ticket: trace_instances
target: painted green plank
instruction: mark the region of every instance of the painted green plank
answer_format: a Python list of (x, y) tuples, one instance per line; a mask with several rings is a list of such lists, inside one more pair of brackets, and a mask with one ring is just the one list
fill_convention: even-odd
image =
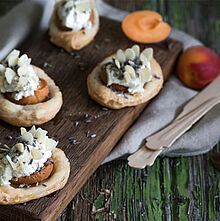
[(148, 172), (149, 176), (143, 186), (143, 200), (148, 203), (147, 204), (148, 208), (147, 209), (148, 212), (147, 212), (149, 220), (155, 220), (157, 221), (162, 220), (162, 213), (163, 215), (162, 206), (161, 194), (160, 171), (160, 166), (161, 160), (162, 159), (158, 158), (152, 167), (148, 167), (147, 170), (147, 174)]

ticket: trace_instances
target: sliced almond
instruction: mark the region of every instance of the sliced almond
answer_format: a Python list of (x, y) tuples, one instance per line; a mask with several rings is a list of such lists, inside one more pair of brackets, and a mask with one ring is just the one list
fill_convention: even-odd
[(22, 140), (26, 141), (27, 142), (31, 145), (33, 144), (33, 139), (34, 141), (33, 135), (29, 132), (27, 132), (22, 135)]
[(129, 60), (128, 63), (132, 66), (136, 64), (132, 61), (130, 60)]
[(15, 168), (14, 164), (9, 156), (10, 155), (6, 155), (6, 158), (13, 169), (15, 170), (16, 166)]
[(55, 148), (58, 142), (52, 139), (48, 138), (47, 137), (45, 144), (46, 150), (51, 150)]
[(8, 61), (8, 59), (12, 56), (16, 56), (18, 58), (20, 54), (20, 51), (15, 49), (6, 57), (6, 61)]
[(6, 68), (5, 75), (6, 79), (8, 83), (8, 84), (12, 84), (11, 83), (16, 74), (11, 68)]
[(34, 124), (29, 132), (34, 136), (35, 136), (36, 132), (36, 128)]
[(140, 61), (142, 61), (143, 65), (147, 65), (148, 61), (146, 56), (142, 53), (140, 55)]
[(21, 143), (17, 143), (15, 146), (15, 147), (21, 154), (24, 150), (24, 145)]
[(73, 7), (74, 3), (73, 1), (69, 1), (65, 3), (64, 8), (69, 8)]
[(151, 48), (147, 48), (142, 51), (142, 52), (146, 57), (148, 60), (149, 61), (152, 59), (153, 55), (153, 49)]
[(115, 60), (115, 64), (118, 69), (120, 69), (120, 63), (116, 58)]
[(127, 84), (128, 83), (132, 80), (131, 79), (130, 74), (129, 73), (125, 71), (123, 74), (124, 76), (124, 78)]
[(12, 54), (8, 59), (8, 65), (9, 67), (13, 67), (17, 64), (18, 58), (17, 56)]
[(47, 131), (43, 130), (40, 128), (38, 128), (36, 132), (36, 138), (39, 143), (43, 143), (45, 141), (46, 137)]
[(20, 66), (24, 66), (22, 65), (26, 66), (30, 65), (31, 61), (30, 57), (29, 59), (28, 56), (25, 54), (23, 54), (19, 59), (18, 57), (18, 62), (16, 63)]
[(125, 66), (125, 71), (129, 73), (131, 77), (131, 78), (135, 78), (135, 71), (132, 66), (128, 65)]
[(135, 53), (133, 49), (129, 48), (127, 50), (126, 48), (125, 55), (127, 60), (134, 60), (135, 58)]
[(40, 160), (42, 158), (42, 154), (39, 150), (35, 149), (31, 149), (31, 154), (34, 160)]
[(141, 83), (145, 83), (149, 81), (151, 78), (151, 73), (149, 69), (147, 68), (142, 68), (144, 69), (139, 69), (138, 72), (140, 75), (140, 77)]
[(21, 127), (20, 130), (20, 132), (22, 136), (27, 132), (25, 128), (23, 127)]
[(116, 56), (117, 60), (120, 62), (125, 62), (126, 60), (126, 58), (124, 53), (120, 48), (118, 51), (117, 49)]
[(76, 10), (80, 11), (81, 12), (87, 11), (92, 8), (93, 8), (92, 4), (88, 1), (89, 2), (85, 2), (81, 1), (83, 2), (78, 1), (77, 3), (76, 1)]
[(139, 57), (140, 53), (140, 47), (138, 45), (134, 45), (135, 46), (132, 46), (133, 51), (134, 50), (136, 56)]

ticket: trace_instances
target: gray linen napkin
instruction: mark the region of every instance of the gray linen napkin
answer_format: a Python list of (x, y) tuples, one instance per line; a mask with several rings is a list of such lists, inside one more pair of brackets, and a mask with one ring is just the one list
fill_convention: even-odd
[[(165, 85), (163, 89), (160, 93), (148, 106), (133, 126), (131, 127), (109, 155), (103, 162), (104, 163), (129, 154), (134, 152), (139, 148), (146, 137), (154, 133), (164, 127), (172, 121), (185, 103), (197, 93), (196, 91), (184, 87), (178, 79), (173, 75)], [(27, 48), (43, 32), (48, 28), (48, 24), (53, 8), (54, 0), (24, 0), (10, 11), (4, 16), (0, 18), (0, 27), (1, 31), (0, 40), (0, 60), (2, 60), (9, 52), (23, 42), (22, 46)], [(214, 108), (205, 116), (189, 131), (175, 142), (171, 148), (161, 153), (164, 155), (173, 157), (176, 156), (187, 156), (201, 154), (209, 151), (220, 139), (220, 104)], [(102, 0), (96, 0), (100, 15), (108, 17), (115, 20), (121, 21), (127, 14), (127, 12), (111, 7), (103, 2)], [(201, 42), (200, 42), (184, 32), (173, 29), (170, 36), (171, 37), (184, 43), (184, 49), (196, 45), (201, 45)]]

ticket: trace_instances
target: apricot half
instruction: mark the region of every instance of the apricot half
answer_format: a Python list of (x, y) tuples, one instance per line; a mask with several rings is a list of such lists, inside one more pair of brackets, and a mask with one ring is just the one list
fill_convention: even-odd
[(47, 100), (47, 97), (49, 93), (49, 87), (47, 83), (44, 79), (40, 79), (40, 82), (33, 96), (23, 97), (22, 99), (18, 100), (13, 99), (11, 93), (7, 93), (5, 94), (7, 99), (11, 101), (16, 104), (25, 105), (36, 104), (44, 101)]
[[(128, 92), (128, 88), (122, 85), (117, 84), (113, 84), (112, 83), (111, 88), (113, 88), (117, 91), (121, 91)], [(102, 81), (106, 86), (107, 84), (107, 80), (108, 82), (106, 70), (105, 66), (103, 66), (102, 71), (100, 75), (100, 77)]]
[(28, 176), (20, 177), (18, 179), (12, 178), (10, 182), (15, 185), (24, 184), (33, 184), (41, 182), (45, 180), (49, 177), (52, 172), (53, 168), (53, 162), (51, 157), (50, 160), (50, 161), (44, 164), (44, 167), (39, 171), (32, 174)]
[(123, 20), (122, 25), (122, 29), (126, 36), (130, 39), (136, 42), (143, 43), (152, 43), (159, 42), (167, 38), (170, 33), (171, 29), (169, 25), (167, 23), (163, 22), (162, 16), (158, 13), (153, 11), (145, 10), (143, 11), (137, 11), (130, 14)]
[(188, 87), (196, 89), (201, 89), (203, 88), (218, 76), (220, 72), (220, 60), (217, 54), (210, 49), (206, 47), (202, 46), (195, 46), (186, 50), (180, 57), (178, 61), (177, 67), (177, 71), (178, 75), (182, 82), (186, 84)]

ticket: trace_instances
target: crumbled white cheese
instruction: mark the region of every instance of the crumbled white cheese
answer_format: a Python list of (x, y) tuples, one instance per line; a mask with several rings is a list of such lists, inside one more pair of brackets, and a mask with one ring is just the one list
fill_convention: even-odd
[(91, 14), (90, 1), (86, 0), (79, 0), (75, 1), (69, 0), (64, 0), (60, 2), (59, 3), (58, 10), (57, 12), (63, 26), (72, 29), (73, 32), (75, 32), (79, 31), (83, 29), (90, 29), (92, 26), (90, 19)]
[(131, 48), (127, 48), (124, 53), (120, 48), (116, 53), (116, 57), (111, 60), (107, 62), (106, 66), (107, 80), (107, 86), (111, 86), (112, 84), (116, 84), (124, 86), (128, 88), (128, 92), (131, 94), (142, 92), (144, 91), (144, 86), (146, 82), (150, 82), (152, 79), (151, 63), (150, 62), (153, 55), (153, 50), (150, 48), (145, 49), (140, 55), (140, 49), (138, 45), (135, 45)]
[(19, 100), (23, 97), (27, 97), (33, 95), (39, 84), (39, 78), (30, 64), (31, 63), (31, 59), (27, 57), (26, 53), (19, 57), (20, 51), (16, 50), (13, 50), (6, 58), (4, 62), (0, 65), (0, 92), (2, 93), (11, 92), (12, 96), (15, 100)]
[(28, 133), (25, 128), (21, 128), (21, 138), (18, 143), (17, 143), (11, 148), (9, 153), (0, 159), (0, 185), (10, 185), (10, 180), (13, 178), (18, 178), (24, 176), (28, 176), (39, 170), (43, 167), (45, 162), (51, 157), (52, 153), (51, 151), (55, 148), (58, 142), (50, 138), (46, 135), (47, 131), (43, 130), (40, 128), (36, 129), (34, 125)]

